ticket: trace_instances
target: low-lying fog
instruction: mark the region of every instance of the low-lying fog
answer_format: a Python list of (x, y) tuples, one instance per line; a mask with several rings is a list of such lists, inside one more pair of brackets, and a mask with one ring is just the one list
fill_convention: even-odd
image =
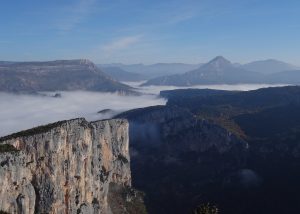
[(124, 83), (133, 87), (137, 88), (137, 90), (141, 92), (155, 94), (159, 94), (159, 92), (165, 90), (184, 89), (188, 88), (201, 89), (208, 89), (227, 90), (246, 91), (259, 89), (260, 88), (275, 87), (279, 87), (286, 86), (286, 84), (237, 84), (231, 85), (227, 84), (209, 85), (200, 85), (184, 87), (168, 86), (154, 86), (140, 87), (138, 86), (145, 82), (144, 81), (140, 82), (124, 82)]
[[(177, 87), (168, 87), (153, 86), (140, 88), (138, 87), (139, 83), (130, 83), (130, 85), (135, 86), (139, 92), (149, 93), (139, 96), (120, 96), (116, 94), (109, 93), (87, 92), (80, 91), (72, 92), (59, 92), (63, 97), (57, 98), (47, 96), (25, 95), (17, 95), (5, 93), (0, 93), (0, 136), (2, 136), (15, 132), (41, 125), (62, 120), (80, 117), (84, 117), (88, 120), (96, 120), (109, 118), (118, 113), (131, 109), (156, 105), (164, 105), (166, 100), (158, 97), (159, 91), (164, 90), (169, 90), (179, 88)], [(195, 88), (207, 88), (231, 90), (251, 90), (263, 87), (268, 87), (269, 85), (212, 85), (208, 86), (204, 86), (192, 87)], [(103, 113), (96, 113), (104, 109), (110, 109), (113, 111), (106, 111)]]

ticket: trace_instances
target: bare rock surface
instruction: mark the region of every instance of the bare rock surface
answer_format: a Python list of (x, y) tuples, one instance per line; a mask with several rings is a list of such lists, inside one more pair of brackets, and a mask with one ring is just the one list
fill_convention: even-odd
[[(18, 151), (13, 150), (2, 151), (0, 154), (0, 210), (10, 213), (113, 213), (108, 200), (108, 195), (112, 193), (110, 187), (112, 184), (121, 188), (131, 188), (131, 180), (130, 163), (128, 147), (128, 121), (119, 119), (99, 121), (89, 123), (82, 118), (67, 121), (63, 121), (29, 130), (1, 138), (0, 141), (0, 146), (13, 145)], [(128, 213), (125, 206), (121, 207), (122, 213)]]

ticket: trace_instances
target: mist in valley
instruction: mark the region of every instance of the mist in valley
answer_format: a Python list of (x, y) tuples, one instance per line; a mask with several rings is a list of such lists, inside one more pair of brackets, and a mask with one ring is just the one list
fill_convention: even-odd
[[(83, 117), (90, 121), (96, 120), (107, 119), (121, 112), (131, 109), (155, 105), (164, 105), (167, 101), (154, 95), (128, 96), (121, 96), (114, 93), (108, 93), (90, 92), (78, 91), (76, 92), (60, 92), (61, 96), (60, 98), (56, 98), (49, 96), (25, 95), (19, 95), (4, 93), (0, 93), (1, 102), (0, 103), (0, 136), (2, 136), (15, 132), (41, 125), (62, 120)], [(111, 109), (112, 111), (101, 113), (96, 113), (104, 109)]]
[(137, 89), (135, 90), (142, 93), (151, 94), (155, 94), (159, 95), (160, 91), (166, 90), (187, 89), (191, 88), (192, 89), (210, 89), (234, 91), (244, 91), (255, 90), (261, 88), (276, 87), (280, 87), (287, 86), (287, 84), (223, 84), (199, 85), (183, 87), (173, 86), (154, 86), (156, 85), (140, 87), (142, 86), (139, 86), (145, 82), (143, 81), (139, 82), (124, 82), (124, 83), (133, 87)]
[[(16, 132), (31, 128), (37, 126), (68, 119), (83, 117), (90, 121), (105, 119), (108, 119), (122, 112), (132, 109), (165, 104), (166, 100), (158, 96), (160, 91), (187, 88), (204, 88), (230, 90), (253, 90), (260, 88), (274, 86), (283, 86), (281, 85), (253, 84), (227, 85), (207, 85), (188, 87), (156, 86), (138, 87), (143, 82), (127, 82), (130, 86), (134, 87), (137, 91), (143, 94), (139, 96), (121, 96), (115, 93), (107, 93), (80, 91), (68, 92), (59, 92), (62, 96), (58, 98), (51, 97), (56, 93), (43, 93), (48, 96), (28, 95), (19, 95), (8, 93), (0, 93), (1, 102), (0, 103), (0, 136), (4, 136)], [(105, 109), (110, 109), (107, 111), (100, 112)]]

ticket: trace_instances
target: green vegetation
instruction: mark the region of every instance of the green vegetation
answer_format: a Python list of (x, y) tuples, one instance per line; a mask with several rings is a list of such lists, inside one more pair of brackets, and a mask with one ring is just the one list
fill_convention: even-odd
[(142, 199), (144, 198), (144, 194), (143, 193), (138, 191), (137, 193), (136, 191), (136, 196), (130, 201), (126, 201), (125, 207), (128, 212), (128, 213), (133, 214), (147, 214), (147, 212), (146, 208)]
[[(0, 142), (3, 141), (9, 140), (14, 138), (30, 136), (37, 134), (45, 133), (46, 132), (56, 127), (60, 126), (65, 123), (69, 121), (67, 120), (63, 120), (65, 121), (61, 121), (53, 123), (46, 125), (40, 126), (30, 129), (16, 133), (3, 137), (0, 138)], [(75, 118), (77, 119), (69, 120), (70, 121), (77, 120), (81, 118)]]
[[(18, 151), (14, 146), (7, 144), (0, 144), (0, 153), (9, 152), (17, 152)], [(0, 213), (1, 214), (1, 211)]]
[(129, 163), (128, 159), (121, 154), (118, 155), (118, 160), (122, 161), (121, 162), (125, 164)]
[[(194, 214), (238, 213), (249, 214), (257, 213), (261, 210), (265, 210), (269, 213), (297, 213), (300, 209), (299, 196), (300, 188), (299, 184), (300, 148), (300, 87), (282, 87), (278, 88), (269, 88), (253, 91), (225, 94), (213, 91), (192, 90), (169, 91), (167, 97), (169, 101), (165, 107), (157, 108), (151, 107), (123, 113), (129, 120), (131, 124), (147, 127), (153, 124), (162, 131), (158, 133), (160, 141), (154, 147), (151, 138), (158, 132), (145, 132), (141, 134), (134, 132), (131, 136), (131, 148), (137, 151), (140, 155), (131, 157), (131, 168), (135, 186), (147, 194), (146, 203), (150, 213), (187, 213), (187, 209)], [(198, 200), (202, 202), (217, 202), (219, 210), (211, 204), (200, 204)], [(230, 132), (219, 131), (221, 126)], [(222, 142), (227, 136), (231, 140)], [(195, 208), (195, 202), (198, 202), (200, 206)], [(201, 147), (206, 144), (212, 147)]]
[(201, 115), (197, 115), (197, 118), (200, 119), (205, 119), (214, 124), (216, 124), (220, 126), (225, 129), (234, 134), (238, 137), (245, 139), (246, 137), (245, 133), (244, 132), (238, 124), (233, 119), (226, 116), (222, 117), (223, 116), (217, 117), (209, 117), (202, 114)]
[[(235, 92), (229, 92), (217, 90), (208, 90), (210, 89), (202, 90), (198, 89), (188, 90), (162, 91), (161, 95), (168, 98), (167, 106), (176, 106), (185, 109), (187, 109), (198, 118), (208, 120), (221, 126), (237, 136), (244, 139), (248, 139), (242, 125), (255, 124), (251, 121), (244, 120), (245, 117), (252, 117), (252, 115), (258, 115), (268, 113), (272, 116), (281, 114), (276, 114), (275, 110), (279, 108), (278, 112), (282, 107), (286, 108), (286, 106), (300, 106), (300, 87), (294, 86), (286, 86), (288, 87), (274, 88), (265, 88), (253, 91)], [(282, 121), (286, 121), (284, 117), (277, 117)], [(260, 127), (259, 131), (264, 131), (264, 129)], [(264, 120), (263, 125), (269, 120)], [(292, 109), (293, 113), (298, 110)], [(275, 120), (273, 124), (277, 124)], [(259, 124), (254, 125), (259, 127)], [(274, 109), (273, 111), (268, 109)], [(280, 126), (284, 128), (286, 126)], [(253, 119), (260, 120), (255, 118)]]
[(213, 205), (209, 203), (205, 204), (203, 204), (198, 207), (194, 210), (193, 214), (218, 214), (219, 212), (219, 210), (216, 205)]
[(136, 214), (147, 214), (147, 211), (143, 201), (144, 195), (143, 193), (132, 188), (128, 187), (124, 187), (120, 185), (113, 183), (111, 183), (109, 187), (108, 202), (113, 212), (113, 213)]

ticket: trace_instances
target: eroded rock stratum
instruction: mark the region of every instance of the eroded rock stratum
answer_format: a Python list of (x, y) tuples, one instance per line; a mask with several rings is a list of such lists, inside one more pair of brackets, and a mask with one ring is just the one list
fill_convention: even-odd
[[(82, 118), (51, 124), (1, 138), (0, 144), (6, 148), (0, 154), (0, 210), (10, 213), (53, 213), (57, 214), (64, 213), (130, 213), (132, 202), (137, 202), (142, 204), (142, 200), (136, 200), (137, 193), (131, 189), (131, 182), (130, 161), (128, 147), (128, 121), (120, 119), (99, 121), (89, 123), (85, 119)], [(118, 205), (111, 203), (110, 195), (118, 196)], [(13, 145), (18, 151), (14, 151), (9, 145)], [(118, 195), (121, 191), (122, 195)]]

